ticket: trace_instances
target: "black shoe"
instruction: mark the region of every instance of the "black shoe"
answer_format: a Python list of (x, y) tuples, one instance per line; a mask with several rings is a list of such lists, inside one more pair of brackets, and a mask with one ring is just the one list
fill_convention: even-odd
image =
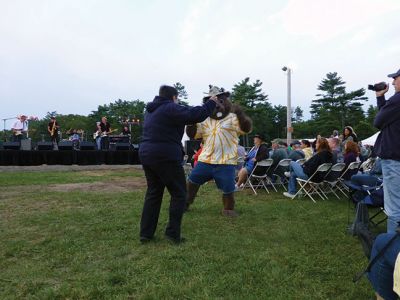
[(187, 240), (183, 237), (177, 238), (170, 237), (172, 236), (165, 235), (165, 238), (172, 243), (177, 245), (185, 242)]
[(143, 244), (150, 243), (148, 242), (152, 241), (152, 238), (145, 237), (141, 236), (140, 239), (140, 243)]

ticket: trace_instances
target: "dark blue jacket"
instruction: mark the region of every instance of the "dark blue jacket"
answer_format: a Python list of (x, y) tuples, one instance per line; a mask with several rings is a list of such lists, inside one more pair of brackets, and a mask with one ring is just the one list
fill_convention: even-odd
[(387, 159), (400, 160), (400, 91), (386, 101), (384, 96), (377, 97), (377, 103), (379, 110), (375, 118), (374, 122), (374, 126), (381, 130), (375, 143), (374, 150), (377, 155), (378, 156), (383, 159)]
[(203, 121), (211, 115), (216, 105), (214, 101), (208, 101), (203, 106), (187, 107), (176, 104), (171, 100), (157, 96), (154, 100), (147, 105), (144, 120), (142, 140), (139, 149), (139, 156), (142, 164), (148, 165), (166, 162), (182, 162), (184, 153), (181, 141), (184, 133), (185, 125), (190, 124), (198, 123)]

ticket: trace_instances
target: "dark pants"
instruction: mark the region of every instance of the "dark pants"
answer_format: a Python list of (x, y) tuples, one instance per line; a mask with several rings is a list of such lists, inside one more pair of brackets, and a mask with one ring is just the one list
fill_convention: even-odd
[(169, 221), (166, 229), (165, 234), (175, 239), (181, 239), (181, 222), (184, 211), (186, 198), (186, 183), (184, 170), (181, 164), (177, 163), (162, 163), (155, 165), (143, 165), (148, 186), (145, 197), (140, 227), (140, 237), (153, 238), (157, 226), (164, 190), (166, 187), (171, 196), (169, 211)]

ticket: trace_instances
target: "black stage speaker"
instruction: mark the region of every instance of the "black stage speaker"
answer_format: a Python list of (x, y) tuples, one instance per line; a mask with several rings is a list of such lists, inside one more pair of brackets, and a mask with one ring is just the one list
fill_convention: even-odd
[(72, 150), (73, 148), (73, 142), (71, 141), (60, 141), (58, 144), (58, 149), (61, 150)]
[(117, 142), (115, 146), (115, 149), (118, 150), (130, 150), (130, 143), (121, 142)]
[(81, 142), (80, 143), (80, 147), (79, 145), (80, 150), (95, 150), (96, 148), (96, 146), (94, 142), (83, 141)]
[(32, 142), (30, 138), (26, 139), (22, 139), (21, 142), (21, 146), (20, 148), (21, 150), (30, 151), (32, 150)]
[(53, 150), (53, 143), (51, 142), (38, 142), (37, 145), (37, 149), (40, 150)]
[(6, 150), (19, 150), (20, 148), (20, 142), (4, 142), (3, 145), (3, 149)]

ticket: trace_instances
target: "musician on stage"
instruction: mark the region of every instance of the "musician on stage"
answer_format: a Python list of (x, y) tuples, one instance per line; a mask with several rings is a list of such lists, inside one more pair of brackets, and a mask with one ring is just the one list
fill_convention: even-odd
[(122, 130), (121, 135), (125, 135), (130, 136), (131, 134), (131, 130), (130, 132), (129, 127), (128, 125), (124, 125)]
[(13, 136), (12, 140), (15, 142), (19, 142), (23, 139), (25, 139), (27, 135), (28, 127), (27, 116), (23, 115), (21, 115), (17, 117), (18, 120), (13, 124), (12, 128)]
[(53, 142), (54, 148), (58, 148), (57, 147), (59, 141), (59, 137), (58, 132), (60, 128), (60, 127), (56, 120), (56, 117), (52, 116), (48, 125), (47, 129), (49, 133), (52, 144)]
[(107, 133), (108, 135), (111, 131), (111, 127), (109, 122), (108, 122), (106, 117), (102, 117), (101, 122), (97, 122), (96, 142), (97, 148), (98, 150), (107, 149), (108, 147), (108, 138)]

